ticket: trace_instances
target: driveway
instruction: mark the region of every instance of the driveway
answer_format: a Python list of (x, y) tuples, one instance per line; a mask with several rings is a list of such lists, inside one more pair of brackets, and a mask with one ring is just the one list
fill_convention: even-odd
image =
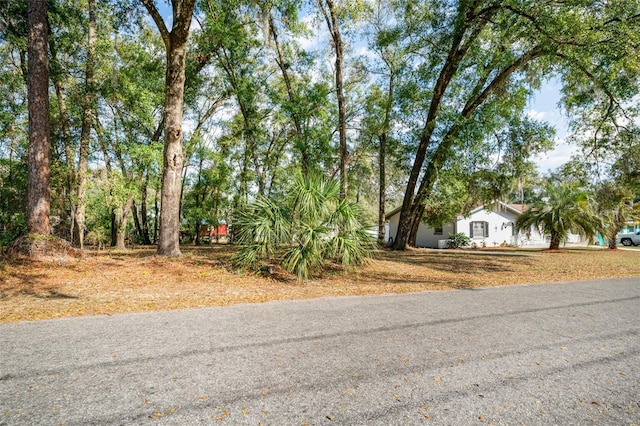
[(370, 297), (349, 297), (155, 313), (66, 319), (0, 326), (0, 425), (135, 424), (331, 425), (494, 424), (556, 425), (583, 424), (631, 425), (640, 423), (640, 278), (506, 287)]

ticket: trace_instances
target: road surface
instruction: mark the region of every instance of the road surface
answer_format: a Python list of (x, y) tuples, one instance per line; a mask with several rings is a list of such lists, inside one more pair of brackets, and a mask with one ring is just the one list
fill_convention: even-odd
[(640, 425), (640, 278), (518, 286), (369, 297), (348, 297), (139, 314), (67, 319), (0, 325), (0, 425), (224, 424), (235, 425), (462, 425), (491, 424), (560, 425), (581, 424)]

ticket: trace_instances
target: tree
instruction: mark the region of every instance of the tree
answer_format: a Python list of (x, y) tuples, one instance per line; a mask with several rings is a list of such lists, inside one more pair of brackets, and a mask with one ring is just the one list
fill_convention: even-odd
[(421, 56), (416, 55), (415, 71), (406, 85), (424, 96), (421, 103), (429, 106), (421, 112), (424, 117), (421, 131), (414, 130), (418, 140), (403, 202), (394, 248), (401, 249), (413, 244), (426, 203), (437, 183), (442, 168), (464, 152), (468, 142), (488, 137), (516, 114), (523, 114), (526, 101), (543, 76), (553, 73), (578, 74), (603, 87), (614, 100), (628, 93), (629, 85), (621, 87), (594, 74), (593, 70), (605, 65), (612, 70), (624, 63), (599, 63), (597, 54), (623, 42), (616, 32), (622, 31), (626, 34), (640, 22), (636, 1), (624, 8), (622, 2), (567, 4), (563, 3), (517, 2), (490, 3), (471, 1), (460, 1), (455, 3), (419, 5), (413, 2), (403, 2), (407, 40)]
[[(112, 211), (111, 230), (111, 244), (121, 250), (125, 249), (126, 232), (131, 218), (135, 226), (136, 240), (145, 244), (151, 243), (150, 215), (147, 206), (148, 199), (159, 192), (162, 158), (162, 107), (164, 99), (163, 64), (165, 60), (163, 41), (145, 21), (139, 27), (125, 34), (113, 32), (109, 38), (112, 44), (109, 54), (108, 68), (97, 68), (98, 75), (108, 75), (98, 86), (96, 112), (93, 122), (93, 129), (97, 138), (106, 172), (105, 178), (92, 183), (105, 191), (104, 202)], [(102, 41), (103, 47), (108, 42)]]
[[(273, 41), (273, 45), (276, 55), (275, 60), (281, 72), (285, 85), (289, 106), (288, 111), (294, 125), (295, 139), (294, 146), (299, 149), (301, 156), (301, 168), (303, 173), (307, 173), (310, 169), (311, 164), (306, 134), (300, 109), (298, 106), (300, 99), (294, 90), (294, 77), (290, 69), (290, 58), (285, 57), (285, 50), (279, 37), (279, 29), (276, 23), (273, 8), (264, 12), (268, 14), (269, 28), (269, 33)], [(293, 13), (289, 7), (285, 7), (285, 20), (291, 17)]]
[(180, 234), (180, 209), (181, 179), (183, 160), (182, 138), (183, 102), (184, 97), (187, 45), (192, 17), (195, 4), (195, 0), (171, 0), (173, 15), (172, 29), (169, 31), (153, 0), (140, 0), (144, 5), (153, 19), (160, 33), (166, 49), (165, 99), (164, 110), (164, 153), (161, 198), (161, 213), (157, 254), (161, 256), (181, 256), (179, 244)]
[(50, 131), (48, 81), (49, 83), (47, 4), (46, 0), (28, 0), (28, 29), (29, 33), (28, 52), (28, 71), (29, 140), (28, 183), (27, 226), (30, 233), (38, 235), (50, 235), (50, 221), (49, 220), (50, 208), (49, 180), (50, 176)]
[(397, 45), (399, 33), (393, 25), (387, 21), (387, 15), (391, 10), (384, 1), (376, 1), (371, 11), (369, 20), (372, 33), (370, 35), (369, 46), (375, 52), (382, 64), (381, 70), (374, 70), (373, 73), (382, 75), (381, 87), (374, 85), (369, 97), (367, 105), (368, 113), (365, 119), (378, 143), (378, 242), (384, 244), (386, 218), (385, 214), (387, 197), (386, 170), (387, 154), (392, 122), (391, 114), (395, 103), (394, 99), (397, 76), (400, 70), (404, 66), (403, 59), (406, 55)]
[(77, 204), (75, 216), (75, 220), (78, 228), (78, 240), (80, 249), (84, 249), (84, 244), (86, 213), (86, 199), (87, 173), (89, 157), (90, 132), (92, 127), (94, 110), (95, 110), (95, 83), (94, 79), (95, 71), (95, 47), (97, 39), (96, 18), (97, 9), (96, 0), (88, 0), (89, 18), (87, 36), (88, 37), (86, 63), (85, 68), (85, 95), (83, 101), (82, 126), (81, 125), (79, 160), (77, 176)]
[(596, 213), (594, 200), (587, 191), (570, 182), (547, 182), (544, 189), (542, 200), (531, 205), (518, 219), (516, 223), (516, 231), (525, 230), (533, 226), (550, 239), (549, 250), (558, 250), (561, 243), (566, 242), (570, 233), (576, 233), (589, 239), (593, 238), (602, 227), (602, 222)]
[(0, 156), (0, 245), (4, 246), (26, 232), (27, 194), (28, 175), (27, 170), (27, 156), (29, 138), (28, 129), (28, 121), (27, 86), (25, 82), (27, 75), (27, 2), (4, 2), (0, 7), (0, 152), (5, 154)]
[(335, 90), (337, 98), (338, 108), (339, 157), (340, 185), (340, 195), (341, 199), (346, 199), (348, 188), (348, 169), (349, 155), (347, 143), (347, 132), (346, 103), (343, 86), (344, 62), (344, 50), (337, 7), (332, 0), (318, 0), (318, 5), (328, 27), (332, 42), (333, 49), (335, 52), (335, 66), (334, 70), (335, 84)]

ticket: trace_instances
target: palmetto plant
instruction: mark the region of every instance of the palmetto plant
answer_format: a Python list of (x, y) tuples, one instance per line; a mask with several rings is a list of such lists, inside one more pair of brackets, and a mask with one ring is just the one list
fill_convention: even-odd
[(254, 268), (267, 264), (277, 263), (290, 272), (295, 273), (299, 279), (309, 278), (313, 273), (320, 270), (328, 259), (341, 263), (346, 267), (361, 265), (368, 260), (373, 242), (360, 221), (361, 209), (354, 203), (339, 199), (339, 182), (317, 174), (296, 177), (285, 195), (277, 199), (259, 198), (239, 213), (235, 221), (236, 239), (240, 249), (234, 260), (238, 265)]
[(549, 249), (558, 249), (561, 243), (566, 242), (571, 232), (587, 238), (593, 238), (602, 227), (602, 222), (596, 213), (593, 200), (588, 192), (571, 183), (565, 182), (547, 182), (544, 189), (544, 196), (542, 200), (534, 204), (519, 217), (516, 224), (517, 230), (528, 229), (533, 226), (542, 234), (549, 237), (550, 241)]

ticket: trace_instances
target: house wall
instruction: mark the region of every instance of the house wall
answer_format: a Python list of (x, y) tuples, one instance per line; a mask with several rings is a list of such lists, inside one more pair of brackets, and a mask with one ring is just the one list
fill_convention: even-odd
[(392, 237), (395, 242), (395, 238), (397, 234), (400, 214), (401, 213), (397, 212), (389, 217), (387, 217), (388, 222), (388, 226), (386, 228), (385, 242), (390, 243)]
[(419, 247), (434, 248), (438, 248), (438, 240), (449, 240), (449, 234), (453, 234), (455, 231), (455, 226), (451, 223), (443, 225), (441, 234), (435, 234), (435, 229), (426, 225), (422, 223), (419, 226), (419, 230), (416, 239), (416, 246)]
[[(548, 244), (547, 240), (535, 229), (523, 230), (515, 235), (513, 231), (518, 214), (510, 208), (499, 209), (495, 211), (480, 208), (475, 210), (467, 217), (458, 216), (456, 224), (451, 223), (444, 225), (442, 235), (435, 235), (434, 229), (421, 223), (416, 238), (416, 246), (421, 247), (438, 248), (438, 241), (448, 239), (449, 234), (458, 232), (470, 236), (470, 224), (475, 221), (488, 223), (488, 237), (477, 237), (471, 239), (478, 247), (483, 245), (490, 246), (499, 246), (505, 243), (510, 245), (523, 246), (538, 246)], [(396, 238), (400, 213), (396, 212), (388, 218), (388, 223), (385, 241), (389, 242), (391, 237)], [(569, 242), (573, 241), (572, 237)]]
[[(416, 247), (433, 248), (438, 248), (438, 240), (447, 240), (450, 234), (455, 233), (455, 225), (451, 223), (444, 225), (441, 234), (435, 234), (435, 229), (424, 224), (425, 223), (420, 223), (417, 235), (416, 236)], [(396, 213), (388, 218), (388, 225), (386, 228), (385, 242), (390, 242), (390, 237), (393, 237), (394, 241), (397, 234), (400, 214)]]
[[(482, 209), (477, 209), (471, 213), (468, 217), (459, 217), (457, 222), (458, 232), (463, 233), (471, 238), (472, 242), (480, 246), (484, 245), (489, 246), (498, 246), (504, 244), (517, 245), (519, 241), (519, 235), (514, 235), (514, 225), (518, 217), (512, 211), (494, 211)], [(472, 222), (488, 222), (488, 236), (477, 237), (471, 237), (470, 227)]]

